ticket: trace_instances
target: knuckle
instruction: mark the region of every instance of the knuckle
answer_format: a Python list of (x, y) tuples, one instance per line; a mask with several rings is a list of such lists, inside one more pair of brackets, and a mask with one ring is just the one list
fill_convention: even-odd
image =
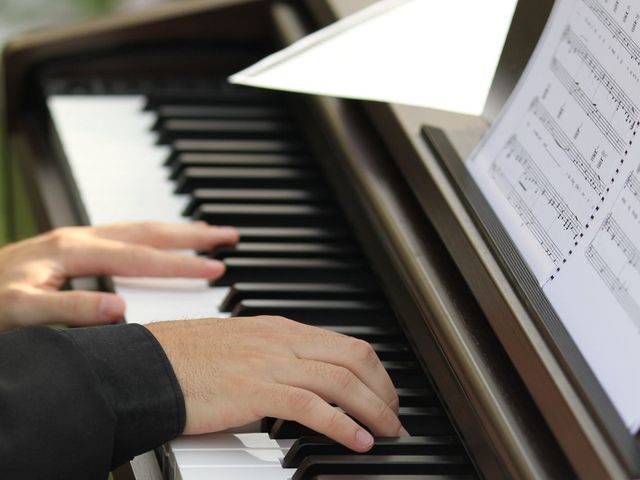
[(346, 389), (353, 385), (355, 378), (354, 374), (347, 369), (343, 367), (331, 367), (330, 374), (331, 379), (333, 383), (342, 389)]
[(343, 414), (338, 410), (334, 408), (328, 417), (326, 421), (327, 431), (335, 432), (339, 430), (343, 420)]
[(285, 317), (281, 316), (266, 316), (265, 319), (267, 321), (272, 325), (280, 326), (284, 327), (296, 323), (291, 320)]
[(397, 413), (399, 410), (400, 403), (399, 398), (396, 392), (394, 392), (394, 395), (392, 399), (388, 402), (387, 403), (388, 406), (392, 411)]
[(292, 410), (297, 412), (304, 413), (310, 410), (310, 408), (315, 399), (314, 395), (312, 393), (305, 390), (297, 389), (292, 390), (288, 391), (287, 396), (286, 402)]
[(396, 420), (396, 417), (385, 402), (380, 402), (377, 408), (374, 418), (375, 423), (378, 424), (383, 425)]
[(363, 340), (359, 339), (350, 339), (351, 343), (349, 347), (349, 351), (360, 361), (364, 363), (369, 366), (372, 366), (378, 363), (378, 358), (376, 353), (373, 347), (367, 342)]
[(76, 246), (79, 242), (78, 235), (70, 228), (64, 227), (55, 229), (45, 234), (45, 241), (50, 247), (56, 251), (64, 252)]
[(145, 245), (140, 245), (124, 244), (119, 247), (126, 252), (135, 260), (143, 260), (147, 258), (155, 252), (155, 250), (153, 247)]
[(158, 222), (152, 221), (144, 221), (137, 224), (136, 227), (139, 229), (140, 233), (145, 235), (153, 240), (153, 241), (163, 243), (172, 240), (172, 236), (163, 227), (163, 225)]

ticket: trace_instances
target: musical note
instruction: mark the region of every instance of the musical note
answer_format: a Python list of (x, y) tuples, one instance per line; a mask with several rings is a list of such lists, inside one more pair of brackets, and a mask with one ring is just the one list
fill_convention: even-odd
[(536, 95), (531, 104), (531, 112), (537, 117), (541, 124), (551, 136), (557, 145), (565, 152), (567, 157), (575, 166), (597, 195), (601, 197), (606, 193), (606, 186), (603, 181), (590, 164), (584, 157), (580, 150), (576, 147), (564, 131), (553, 118), (538, 97)]
[[(514, 134), (496, 157), (490, 167), (490, 173), (496, 183), (529, 230), (543, 248), (555, 267), (561, 266), (570, 254), (572, 242), (578, 237), (584, 227), (577, 216), (546, 176)], [(549, 232), (558, 229), (564, 230), (568, 234), (564, 246), (560, 246)]]
[(561, 41), (552, 60), (551, 69), (560, 81), (567, 89), (588, 115), (593, 116), (599, 128), (620, 154), (624, 151), (624, 141), (601, 111), (597, 109), (597, 103), (579, 86), (579, 82), (572, 77), (560, 60), (562, 53), (561, 46), (565, 45), (567, 51), (579, 58), (580, 62), (573, 70), (580, 71), (582, 66), (586, 67), (596, 85), (591, 91), (596, 92), (600, 91), (599, 86), (603, 86), (602, 91), (606, 92), (612, 107), (609, 112), (622, 112), (622, 119), (628, 128), (633, 128), (637, 120), (639, 110), (626, 92), (601, 64), (596, 57), (576, 34), (571, 27), (567, 26), (564, 31)]
[[(638, 322), (640, 329), (640, 307), (637, 294), (640, 290), (640, 247), (633, 239), (640, 231), (640, 224), (637, 220), (640, 209), (640, 182), (637, 176), (631, 172), (611, 211), (606, 217), (597, 233), (584, 252), (586, 258), (614, 297), (631, 318)], [(633, 233), (628, 232), (633, 229)]]
[(628, 52), (630, 59), (640, 65), (640, 48), (612, 17), (603, 6), (600, 5), (597, 0), (583, 0), (583, 2), (609, 31), (624, 49)]
[[(580, 40), (576, 36), (570, 27), (566, 27), (562, 41), (569, 45), (571, 51), (579, 57), (584, 65), (592, 72), (594, 80), (599, 83), (608, 94), (614, 106), (613, 112), (621, 112), (623, 121), (629, 126), (634, 126), (636, 119), (636, 107), (624, 92), (608, 74)], [(620, 156), (625, 152), (626, 145), (620, 133), (616, 130), (598, 107), (596, 101), (581, 88), (580, 84), (567, 70), (559, 58), (555, 55), (551, 62), (551, 70), (584, 112), (603, 134)], [(592, 90), (597, 92), (597, 88)]]
[(640, 123), (640, 50), (635, 41), (640, 10), (640, 4), (607, 0), (558, 0), (555, 4), (551, 18), (514, 94), (489, 134), (467, 163), (467, 167), (521, 254), (544, 294), (612, 400), (630, 431), (634, 433), (640, 429), (640, 384), (629, 387), (628, 378), (634, 375), (640, 362), (640, 144), (636, 141)]

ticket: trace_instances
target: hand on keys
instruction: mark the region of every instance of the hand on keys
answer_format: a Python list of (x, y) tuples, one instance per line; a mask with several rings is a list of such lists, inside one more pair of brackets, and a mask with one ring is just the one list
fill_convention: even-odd
[(246, 424), (264, 417), (274, 417), (296, 421), (330, 437), (359, 453), (369, 450), (373, 444), (372, 436), (350, 417), (330, 404), (336, 404), (379, 436), (407, 436), (397, 416), (399, 404), (394, 386), (371, 346), (363, 341), (279, 317), (262, 317), (211, 319), (177, 322), (159, 322), (146, 325), (163, 347), (173, 367), (185, 396), (187, 414), (185, 434), (193, 434), (218, 431)]
[(124, 223), (93, 227), (72, 227), (62, 228), (4, 247), (0, 252), (0, 331), (21, 326), (51, 323), (62, 323), (75, 326), (111, 323), (123, 318), (125, 307), (124, 300), (113, 293), (77, 291), (58, 291), (69, 278), (102, 275), (217, 278), (224, 273), (224, 265), (219, 261), (167, 252), (161, 249), (179, 249), (210, 250), (218, 245), (237, 243), (238, 231), (229, 227), (210, 227), (203, 223), (177, 224), (143, 222), (139, 223)]

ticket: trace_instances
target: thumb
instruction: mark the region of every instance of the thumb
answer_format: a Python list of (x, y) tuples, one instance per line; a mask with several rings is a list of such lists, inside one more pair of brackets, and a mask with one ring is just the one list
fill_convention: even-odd
[(122, 319), (125, 311), (125, 301), (117, 295), (112, 293), (79, 291), (56, 291), (54, 292), (45, 292), (34, 294), (31, 299), (29, 312), (26, 319), (18, 319), (23, 325), (27, 320), (30, 324), (53, 323), (61, 323), (71, 326), (87, 326), (112, 323)]

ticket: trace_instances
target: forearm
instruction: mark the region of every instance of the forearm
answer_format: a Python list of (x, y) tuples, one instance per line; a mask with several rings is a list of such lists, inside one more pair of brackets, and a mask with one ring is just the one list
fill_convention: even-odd
[(56, 331), (41, 327), (28, 328), (0, 335), (0, 460), (5, 478), (104, 478), (111, 468), (179, 434), (184, 427), (184, 401), (173, 372), (157, 342), (143, 327), (133, 324), (62, 331)]

